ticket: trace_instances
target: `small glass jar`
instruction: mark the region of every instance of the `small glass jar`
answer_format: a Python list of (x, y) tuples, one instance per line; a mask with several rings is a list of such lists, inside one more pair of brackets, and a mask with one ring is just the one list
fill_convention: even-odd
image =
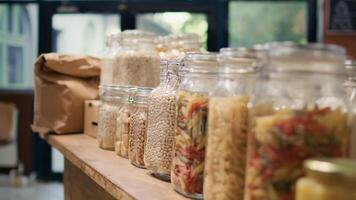
[(109, 85), (104, 85), (99, 87), (100, 93), (101, 104), (99, 108), (98, 125), (98, 130), (97, 139), (100, 147), (107, 150), (114, 150), (115, 146), (116, 121), (118, 112), (120, 108), (121, 104), (120, 98), (122, 91), (119, 86)]
[(141, 168), (145, 168), (144, 159), (144, 151), (146, 139), (147, 125), (148, 102), (148, 98), (153, 88), (137, 88), (137, 93), (136, 91), (135, 96), (133, 99), (133, 110), (129, 119), (129, 134), (128, 157), (131, 163), (137, 167)]
[(356, 182), (356, 163), (354, 160), (342, 159), (314, 159), (304, 162), (304, 167), (306, 172), (306, 176), (299, 179), (296, 185), (296, 200), (356, 200), (356, 192), (355, 188)]
[(262, 58), (259, 57), (259, 51), (255, 49), (237, 48), (224, 48), (220, 50), (218, 58), (220, 71), (218, 84), (213, 88), (209, 98), (208, 132), (209, 136), (207, 140), (204, 183), (204, 200), (216, 200), (214, 199), (226, 200), (243, 199), (244, 183), (245, 177), (247, 138), (249, 123), (249, 112), (248, 107), (249, 99), (253, 93), (263, 65)]
[(100, 85), (106, 85), (113, 84), (113, 71), (115, 63), (115, 55), (120, 45), (119, 44), (121, 40), (121, 36), (120, 32), (115, 34), (110, 34), (106, 37), (105, 42), (105, 49), (104, 54), (102, 58), (102, 64), (100, 78)]
[(202, 199), (203, 191), (204, 161), (205, 159), (205, 148), (207, 137), (207, 130), (206, 130), (208, 111), (208, 94), (217, 83), (218, 79), (218, 71), (217, 54), (213, 53), (195, 53), (187, 55), (184, 61), (185, 66), (189, 71), (184, 77), (177, 93), (177, 124), (174, 151), (174, 156), (172, 164), (171, 177), (171, 182), (174, 189), (185, 196), (192, 198)]
[(129, 86), (118, 86), (121, 88), (122, 92), (120, 96), (120, 105), (119, 109), (117, 113), (116, 125), (115, 144), (115, 153), (120, 156), (123, 157), (127, 158), (128, 138), (128, 132), (129, 128), (128, 117), (129, 119), (131, 109), (130, 100), (133, 96), (136, 89), (136, 88)]
[(177, 82), (177, 73), (178, 67), (176, 62), (161, 61), (161, 66), (164, 70), (161, 71), (162, 80), (160, 86), (153, 90), (148, 99), (148, 103), (149, 107), (148, 112), (147, 140), (146, 141), (144, 158), (145, 164), (151, 175), (162, 180), (169, 181), (173, 155), (173, 149), (175, 133), (176, 111), (176, 90), (178, 85)]
[(296, 180), (303, 175), (302, 164), (305, 159), (318, 156), (325, 157), (342, 157), (348, 154), (348, 145), (350, 132), (348, 105), (343, 87), (345, 76), (344, 70), (345, 50), (340, 47), (332, 45), (316, 44), (300, 45), (288, 43), (271, 44), (269, 51), (269, 60), (266, 69), (266, 78), (253, 97), (251, 105), (252, 122), (249, 132), (245, 192), (245, 200), (275, 200), (294, 199), (294, 191)]
[(115, 57), (115, 61), (116, 61), (114, 69), (112, 73), (113, 77), (113, 83), (120, 85), (126, 85), (144, 87), (157, 87), (159, 84), (159, 66), (160, 58), (158, 54), (155, 50), (154, 34), (153, 33), (135, 30), (126, 30), (121, 33), (121, 37), (120, 46), (116, 52)]

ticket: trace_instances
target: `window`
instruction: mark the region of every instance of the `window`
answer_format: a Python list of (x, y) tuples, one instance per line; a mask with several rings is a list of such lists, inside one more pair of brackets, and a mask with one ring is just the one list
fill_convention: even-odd
[(201, 37), (202, 41), (203, 47), (207, 48), (207, 33), (208, 27), (207, 18), (205, 14), (194, 13), (184, 12), (166, 12), (162, 13), (153, 13), (141, 14), (137, 15), (137, 29), (153, 32), (158, 35), (167, 35), (172, 33), (176, 34), (187, 33), (196, 33)]
[(53, 24), (54, 38), (54, 47), (57, 47), (53, 51), (64, 53), (68, 53), (87, 54), (97, 56), (101, 56), (104, 50), (104, 40), (106, 35), (112, 33), (120, 31), (120, 16), (116, 14), (55, 14), (52, 19)]
[(263, 43), (273, 41), (292, 41), (300, 43), (303, 43), (307, 41), (306, 26), (306, 10), (307, 6), (306, 2), (296, 1), (280, 1), (276, 2), (270, 1), (239, 1), (237, 2), (229, 2), (229, 46), (245, 46), (249, 47), (255, 44)]
[(0, 5), (0, 88), (15, 89), (24, 89), (33, 87), (33, 62), (37, 55), (37, 34), (37, 6), (33, 4), (29, 4), (25, 5), (21, 4), (12, 4), (8, 5)]

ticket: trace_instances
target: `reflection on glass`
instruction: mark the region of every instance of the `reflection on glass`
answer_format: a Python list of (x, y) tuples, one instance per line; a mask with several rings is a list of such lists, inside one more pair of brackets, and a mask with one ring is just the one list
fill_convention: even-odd
[(21, 83), (23, 82), (23, 71), (24, 73), (23, 64), (23, 50), (21, 47), (9, 46), (8, 47), (7, 52), (8, 57), (7, 61), (8, 71), (8, 83), (12, 84)]
[(137, 17), (137, 29), (144, 30), (156, 33), (158, 35), (167, 35), (173, 33), (173, 34), (190, 33), (196, 33), (201, 37), (202, 41), (203, 47), (206, 47), (207, 39), (207, 32), (208, 28), (207, 17), (205, 14), (194, 13), (182, 12), (166, 12), (162, 13), (157, 13), (139, 14)]
[(292, 41), (301, 43), (306, 42), (306, 2), (269, 2), (240, 1), (236, 2), (230, 2), (229, 7), (229, 46), (250, 46), (257, 44), (273, 41)]
[(104, 40), (106, 35), (112, 33), (120, 31), (120, 16), (115, 14), (57, 14), (53, 16), (53, 28), (55, 33), (54, 46), (57, 48), (52, 50), (62, 53), (68, 53), (87, 54), (97, 56), (101, 56), (104, 50)]

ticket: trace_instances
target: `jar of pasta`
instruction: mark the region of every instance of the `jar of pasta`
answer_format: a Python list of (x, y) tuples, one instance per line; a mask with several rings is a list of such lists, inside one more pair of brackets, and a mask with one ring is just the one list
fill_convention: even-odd
[(115, 144), (116, 122), (117, 117), (121, 104), (120, 98), (122, 94), (122, 90), (119, 86), (109, 85), (103, 85), (99, 87), (100, 91), (100, 96), (101, 104), (99, 108), (98, 125), (98, 130), (97, 139), (100, 147), (104, 149), (110, 150), (114, 150)]
[(133, 99), (135, 95), (137, 88), (135, 87), (127, 87), (127, 89), (124, 94), (122, 100), (122, 105), (118, 113), (117, 120), (117, 131), (116, 133), (117, 141), (119, 141), (115, 147), (116, 154), (122, 157), (127, 158), (128, 156), (129, 136), (130, 124), (130, 119), (133, 109)]
[(146, 141), (144, 158), (145, 164), (151, 175), (162, 180), (169, 181), (173, 155), (173, 149), (175, 133), (176, 115), (176, 90), (178, 85), (177, 80), (178, 66), (177, 62), (171, 61), (161, 61), (161, 67), (162, 69), (161, 74), (162, 78), (160, 86), (153, 90), (148, 99), (148, 103), (149, 107), (148, 114), (147, 140)]
[(133, 109), (131, 114), (129, 118), (129, 128), (128, 153), (128, 157), (131, 163), (137, 167), (141, 168), (145, 168), (144, 159), (144, 151), (146, 139), (147, 127), (148, 100), (148, 96), (149, 96), (153, 88), (138, 88), (133, 99)]
[(247, 138), (249, 119), (248, 102), (255, 88), (263, 64), (262, 60), (259, 56), (260, 51), (255, 49), (237, 48), (224, 48), (220, 50), (218, 58), (220, 71), (218, 84), (212, 90), (209, 101), (208, 130), (209, 136), (207, 140), (205, 167), (204, 192), (204, 199), (209, 200), (213, 200), (217, 199), (224, 200), (228, 200), (243, 199), (245, 173)]
[(348, 153), (348, 144), (350, 133), (348, 114), (348, 108), (343, 87), (345, 77), (344, 71), (345, 49), (332, 45), (316, 44), (300, 45), (289, 43), (276, 43), (269, 46), (269, 60), (267, 66), (267, 78), (255, 93), (251, 109), (252, 119), (249, 133), (245, 193), (245, 200), (277, 200), (294, 199), (294, 190), (296, 180), (303, 175), (302, 164), (305, 159), (316, 157), (345, 157)]
[(218, 79), (218, 71), (217, 54), (213, 53), (193, 53), (186, 56), (184, 60), (185, 66), (189, 71), (184, 77), (179, 87), (177, 94), (177, 122), (173, 160), (171, 174), (171, 182), (175, 190), (185, 196), (192, 198), (202, 198), (203, 190), (204, 163), (205, 157), (205, 149), (207, 137), (207, 133), (208, 99), (208, 94), (216, 84)]
[(306, 172), (306, 176), (298, 180), (296, 186), (296, 200), (356, 200), (356, 192), (355, 188), (356, 182), (356, 163), (354, 160), (344, 159), (313, 159), (304, 162), (304, 167)]
[(126, 30), (121, 33), (120, 36), (121, 39), (119, 45), (115, 54), (115, 63), (114, 68), (111, 74), (113, 78), (112, 79), (113, 84), (124, 85), (136, 86), (143, 87), (157, 87), (159, 84), (159, 65), (160, 59), (159, 55), (155, 50), (155, 37), (153, 33), (136, 30)]
[(127, 158), (128, 138), (128, 134), (129, 126), (128, 119), (130, 115), (131, 107), (130, 100), (134, 95), (136, 89), (135, 87), (127, 86), (117, 86), (121, 88), (120, 102), (120, 106), (118, 111), (117, 114), (116, 122), (115, 147), (115, 153), (120, 156), (123, 157)]

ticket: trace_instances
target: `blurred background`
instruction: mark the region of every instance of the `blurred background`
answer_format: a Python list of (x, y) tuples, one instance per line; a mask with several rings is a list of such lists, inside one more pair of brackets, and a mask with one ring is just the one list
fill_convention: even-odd
[[(52, 51), (63, 53), (87, 54), (101, 57), (104, 47), (104, 39), (107, 34), (134, 28), (150, 31), (160, 35), (165, 35), (173, 33), (196, 33), (202, 37), (202, 46), (211, 51), (217, 51), (220, 47), (233, 46), (243, 46), (250, 47), (256, 44), (272, 41), (293, 41), (298, 43), (315, 42), (323, 42), (340, 44), (348, 47), (349, 53), (355, 55), (355, 31), (356, 27), (355, 4), (352, 0), (211, 0), (106, 0), (73, 1), (41, 0), (26, 0), (8, 1), (0, 0), (0, 101), (14, 103), (13, 117), (13, 127), (9, 140), (0, 144), (0, 170), (3, 179), (0, 179), (0, 199), (25, 199), (34, 195), (39, 188), (49, 194), (53, 194), (51, 199), (63, 199), (61, 192), (62, 188), (61, 183), (63, 172), (63, 157), (37, 136), (31, 132), (30, 126), (33, 114), (33, 79), (34, 61), (39, 54)], [(19, 191), (8, 185), (7, 179), (9, 174), (13, 176), (17, 174), (23, 175), (30, 181), (34, 179), (42, 181), (60, 181), (57, 183), (44, 184), (36, 181), (32, 189)], [(328, 16), (336, 16), (342, 25), (332, 27), (327, 25), (333, 20)], [(342, 26), (343, 21), (351, 20), (351, 26)], [(342, 9), (334, 15), (334, 8)], [(37, 196), (32, 199), (42, 199)]]

